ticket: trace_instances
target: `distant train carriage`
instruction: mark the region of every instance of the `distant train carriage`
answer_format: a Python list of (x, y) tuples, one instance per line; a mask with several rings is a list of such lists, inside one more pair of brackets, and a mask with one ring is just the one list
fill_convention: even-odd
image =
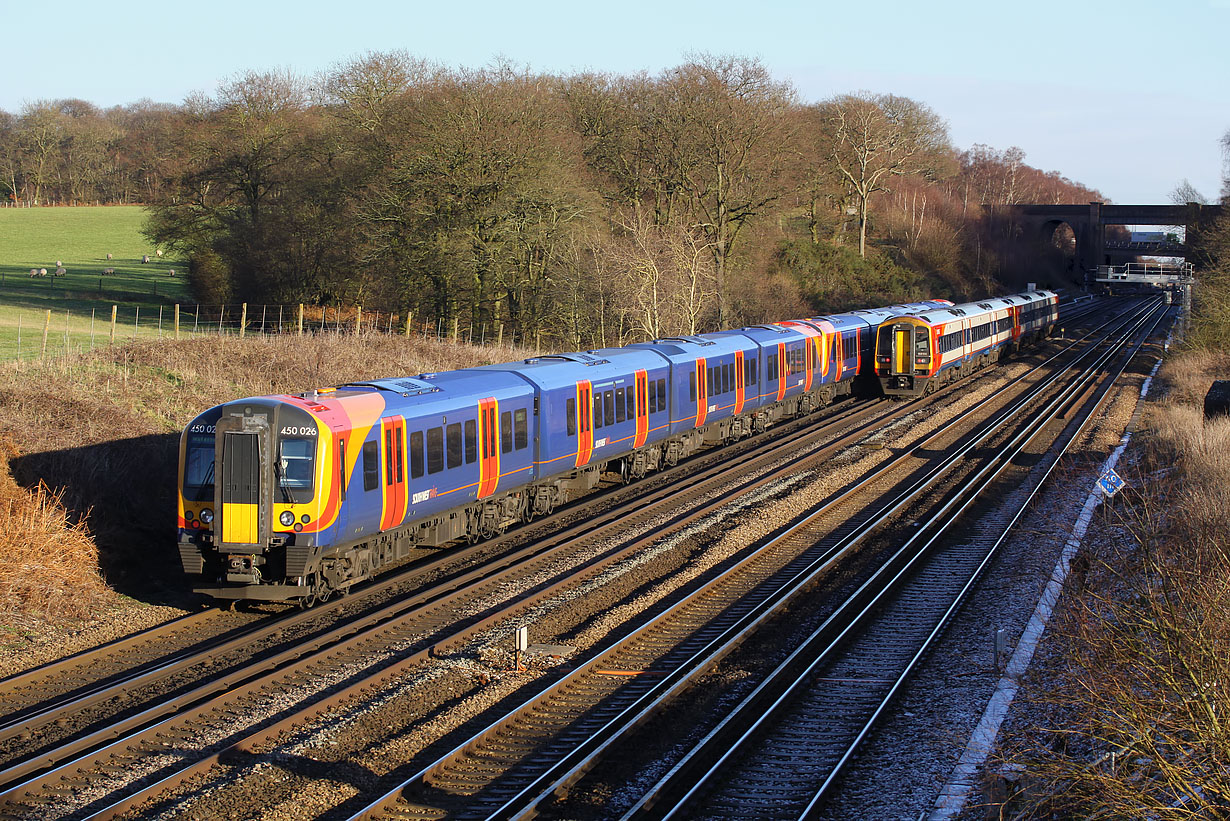
[(884, 393), (891, 396), (916, 396), (933, 391), (938, 386), (968, 375), (972, 371), (997, 361), (1003, 351), (1046, 336), (1058, 317), (1058, 296), (1051, 291), (1036, 291), (924, 311), (920, 313), (901, 316), (880, 326), (877, 334), (875, 363), (876, 373)]

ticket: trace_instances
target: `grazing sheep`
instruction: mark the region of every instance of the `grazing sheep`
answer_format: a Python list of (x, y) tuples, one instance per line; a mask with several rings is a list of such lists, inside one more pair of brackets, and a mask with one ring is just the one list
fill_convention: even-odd
[(149, 262), (150, 258), (148, 255), (143, 255), (142, 258), (141, 262), (144, 264)]
[(156, 256), (160, 258), (163, 256), (163, 252), (160, 248), (155, 251)]
[(47, 274), (47, 269), (45, 268), (39, 268), (38, 271), (38, 275), (41, 277), (45, 277)]
[(36, 268), (31, 268), (29, 274), (30, 278), (34, 278), (38, 276), (38, 269)]
[(106, 256), (106, 260), (110, 261), (111, 260), (113, 259), (113, 254), (111, 253), (107, 253)]
[(169, 269), (168, 274), (168, 276), (172, 277), (176, 277), (176, 273), (174, 269)]
[(115, 272), (115, 268), (105, 268), (102, 272), (103, 276), (109, 275), (113, 275)]
[(57, 260), (55, 264), (55, 265), (57, 269), (62, 268), (63, 264), (61, 260)]
[(62, 267), (57, 267), (54, 274), (57, 277), (66, 275), (66, 269)]

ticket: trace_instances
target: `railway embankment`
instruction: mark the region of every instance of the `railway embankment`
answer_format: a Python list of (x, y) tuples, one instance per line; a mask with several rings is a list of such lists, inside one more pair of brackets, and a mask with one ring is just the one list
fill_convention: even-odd
[(471, 366), (524, 357), (530, 352), (510, 347), (457, 345), (433, 340), (382, 335), (323, 334), (307, 340), (295, 337), (166, 339), (125, 344), (66, 357), (0, 364), (0, 625), (0, 677), (172, 618), (197, 603), (185, 593), (174, 543), (174, 458), (181, 428), (203, 408), (236, 398), (301, 390), (388, 374), (413, 373)]
[(1220, 707), (1230, 695), (1230, 660), (1225, 652), (1230, 621), (1230, 556), (1226, 535), (1230, 530), (1230, 417), (1204, 418), (1203, 399), (1212, 381), (1230, 372), (1230, 355), (1220, 351), (1188, 350), (1166, 359), (1143, 409), (1135, 438), (1117, 467), (1126, 487), (1101, 505), (1083, 539), (1057, 610), (1005, 722), (1000, 741), (984, 772), (982, 793), (963, 817), (983, 817), (984, 810), (1015, 818), (1088, 817), (1097, 812), (1116, 817), (1214, 817), (1222, 813), (1230, 790), (1230, 756)]

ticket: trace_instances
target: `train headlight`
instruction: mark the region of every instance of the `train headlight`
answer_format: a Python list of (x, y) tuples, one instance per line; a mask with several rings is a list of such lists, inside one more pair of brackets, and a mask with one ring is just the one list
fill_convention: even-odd
[(210, 509), (206, 508), (201, 510), (199, 518), (204, 524), (211, 524), (214, 519), (214, 512)]
[(279, 517), (279, 521), (283, 527), (289, 527), (293, 525), (295, 521), (295, 516), (291, 511), (287, 510), (281, 513)]

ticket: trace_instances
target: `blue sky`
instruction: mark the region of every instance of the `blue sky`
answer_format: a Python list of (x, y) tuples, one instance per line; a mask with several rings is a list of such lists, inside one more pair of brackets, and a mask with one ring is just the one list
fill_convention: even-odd
[(1209, 199), (1218, 195), (1222, 165), (1218, 140), (1230, 127), (1230, 0), (1173, 0), (1169, 3), (1091, 0), (1007, 4), (993, 0), (750, 2), (487, 2), (378, 2), (370, 0), (274, 2), (223, 0), (207, 3), (0, 0), (7, 59), (0, 75), (0, 108), (17, 114), (25, 102), (75, 96), (106, 107), (146, 98), (176, 104), (193, 92), (213, 93), (224, 80), (244, 71), (283, 68), (308, 76), (369, 50), (407, 49), (411, 54), (452, 66), (481, 66), (499, 55), (541, 71), (657, 72), (696, 52), (757, 56), (807, 102), (858, 89), (904, 95), (928, 104), (947, 120), (954, 145), (1021, 146), (1029, 163), (1099, 189), (1116, 203), (1163, 202), (1180, 179), (1187, 178)]

